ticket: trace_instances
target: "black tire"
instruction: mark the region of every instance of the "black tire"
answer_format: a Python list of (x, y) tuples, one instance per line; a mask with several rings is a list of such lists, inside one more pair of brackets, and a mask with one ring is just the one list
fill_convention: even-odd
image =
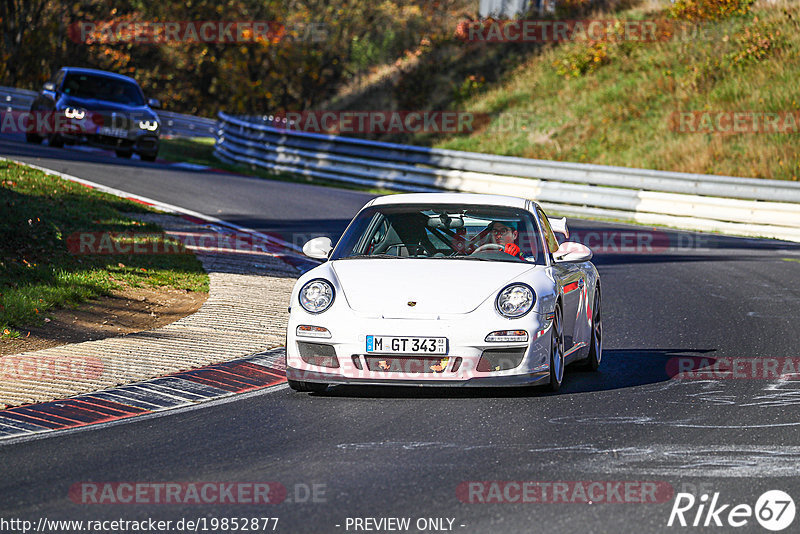
[(600, 365), (602, 358), (602, 345), (603, 339), (601, 305), (601, 295), (599, 285), (595, 292), (592, 309), (591, 336), (589, 354), (585, 362), (584, 368), (591, 371), (597, 371)]
[(300, 392), (306, 392), (321, 393), (327, 390), (328, 385), (324, 383), (305, 382), (301, 381), (288, 380), (289, 387), (295, 391)]
[(116, 156), (120, 158), (131, 158), (133, 151), (131, 150), (116, 150)]
[(49, 146), (56, 148), (62, 148), (64, 145), (64, 140), (58, 135), (54, 134), (49, 137), (48, 142)]
[(149, 162), (155, 162), (157, 158), (157, 154), (148, 154), (144, 153), (146, 154), (140, 154), (140, 156), (141, 160)]
[(41, 144), (43, 140), (43, 137), (38, 135), (34, 133), (26, 133), (26, 142), (36, 144)]
[(554, 312), (551, 336), (550, 365), (550, 380), (548, 386), (549, 390), (555, 392), (559, 390), (563, 381), (565, 365), (564, 356), (564, 345), (563, 330), (562, 313), (560, 305), (557, 305)]

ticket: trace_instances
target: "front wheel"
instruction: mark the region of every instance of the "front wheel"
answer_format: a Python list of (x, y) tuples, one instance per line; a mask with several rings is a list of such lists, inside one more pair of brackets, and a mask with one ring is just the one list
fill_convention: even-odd
[(558, 391), (562, 383), (563, 379), (565, 365), (564, 360), (564, 345), (562, 319), (562, 314), (560, 306), (556, 306), (554, 313), (551, 334), (550, 367), (550, 379), (548, 387), (553, 392)]
[(324, 383), (316, 383), (300, 381), (291, 380), (287, 380), (289, 387), (295, 391), (300, 392), (306, 392), (321, 393), (327, 390), (328, 385)]

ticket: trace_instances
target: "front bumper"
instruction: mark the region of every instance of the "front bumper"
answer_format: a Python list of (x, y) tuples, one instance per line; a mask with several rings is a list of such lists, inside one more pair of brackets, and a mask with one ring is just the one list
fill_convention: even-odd
[[(443, 386), (526, 386), (549, 381), (550, 336), (551, 322), (539, 314), (531, 313), (519, 319), (512, 320), (479, 314), (445, 318), (440, 317), (424, 319), (408, 318), (397, 319), (335, 316), (321, 317), (293, 310), (288, 326), (286, 350), (287, 378), (296, 381), (335, 384), (363, 384)], [(448, 339), (448, 355), (440, 356), (397, 354), (376, 354), (366, 352), (366, 339), (368, 335), (443, 337)], [(527, 330), (528, 342), (485, 342), (486, 335), (496, 330)], [(311, 325), (327, 328), (331, 333), (331, 338), (316, 338), (297, 335), (297, 325)], [(309, 345), (323, 345), (325, 355), (319, 358), (327, 361), (335, 353), (335, 365), (315, 365), (309, 362), (319, 361), (308, 357)], [(499, 352), (503, 353), (500, 362), (513, 362), (497, 366), (495, 361), (487, 367), (487, 362)], [(506, 354), (517, 355), (506, 359)]]
[(334, 385), (381, 385), (404, 386), (439, 387), (512, 387), (541, 385), (549, 382), (549, 369), (533, 373), (499, 376), (486, 376), (471, 378), (464, 380), (441, 379), (437, 380), (427, 380), (408, 378), (390, 379), (382, 378), (348, 377), (343, 375), (316, 371), (309, 371), (287, 367), (286, 372), (287, 379), (297, 381), (324, 383)]
[(131, 150), (138, 153), (155, 154), (159, 151), (159, 138), (154, 135), (136, 135), (132, 132), (127, 138), (109, 136), (93, 134), (76, 134), (64, 133), (60, 135), (66, 143), (73, 144), (83, 144), (105, 149), (124, 150)]

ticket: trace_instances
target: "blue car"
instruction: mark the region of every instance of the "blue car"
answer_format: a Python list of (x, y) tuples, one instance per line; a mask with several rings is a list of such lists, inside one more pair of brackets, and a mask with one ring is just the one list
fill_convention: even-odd
[(31, 114), (38, 115), (47, 114), (52, 128), (28, 132), (26, 138), (28, 142), (40, 143), (47, 137), (50, 146), (60, 147), (66, 144), (86, 144), (116, 151), (117, 157), (130, 158), (135, 151), (142, 160), (155, 161), (159, 148), (160, 120), (153, 108), (160, 108), (160, 103), (156, 99), (145, 100), (144, 94), (135, 80), (129, 77), (109, 72), (85, 68), (63, 67), (52, 80), (47, 82), (31, 106)]

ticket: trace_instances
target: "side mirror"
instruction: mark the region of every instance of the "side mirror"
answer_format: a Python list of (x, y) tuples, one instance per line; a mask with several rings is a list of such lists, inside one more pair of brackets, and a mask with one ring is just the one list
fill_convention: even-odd
[(558, 250), (553, 254), (554, 258), (557, 263), (580, 263), (591, 260), (593, 256), (591, 249), (581, 243), (566, 241), (560, 245)]
[(149, 107), (156, 109), (160, 109), (161, 108), (161, 104), (159, 100), (157, 99), (152, 98), (147, 101)]
[(566, 217), (558, 219), (550, 218), (548, 216), (548, 221), (554, 233), (559, 233), (563, 235), (567, 240), (569, 237), (569, 230), (567, 226), (567, 221)]
[(312, 239), (304, 244), (303, 249), (303, 253), (307, 256), (315, 259), (326, 260), (332, 251), (332, 247), (331, 238), (323, 236)]
[(43, 86), (43, 91), (47, 91), (54, 92), (56, 89), (55, 85), (53, 82), (47, 81)]

